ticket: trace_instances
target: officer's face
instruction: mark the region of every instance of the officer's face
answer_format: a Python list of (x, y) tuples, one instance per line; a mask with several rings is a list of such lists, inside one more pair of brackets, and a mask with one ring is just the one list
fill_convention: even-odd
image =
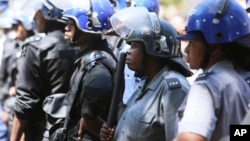
[(141, 71), (143, 69), (143, 65), (142, 63), (144, 55), (144, 51), (143, 49), (144, 47), (142, 43), (138, 42), (131, 42), (131, 48), (128, 50), (126, 58), (126, 63), (131, 70), (136, 71)]
[(24, 41), (27, 36), (27, 32), (23, 25), (20, 23), (19, 23), (17, 27), (16, 34), (17, 32), (17, 37), (15, 37), (19, 40)]
[(36, 26), (36, 30), (40, 33), (45, 32), (45, 18), (43, 16), (41, 11), (39, 11), (41, 10), (37, 11), (34, 17), (34, 19)]
[(188, 63), (189, 63), (191, 69), (197, 69), (201, 68), (202, 62), (204, 57), (205, 51), (205, 45), (203, 41), (204, 40), (198, 39), (200, 40), (190, 40), (187, 46), (184, 51), (186, 52), (184, 53), (188, 53), (187, 54), (186, 58)]
[(73, 20), (71, 19), (69, 19), (69, 20), (66, 27), (65, 28), (64, 38), (69, 44), (72, 39), (76, 30), (75, 24)]

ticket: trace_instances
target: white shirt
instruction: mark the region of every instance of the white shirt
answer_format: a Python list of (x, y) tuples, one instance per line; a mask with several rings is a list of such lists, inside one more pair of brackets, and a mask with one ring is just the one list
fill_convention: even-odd
[(205, 138), (210, 139), (213, 129), (214, 131), (216, 121), (217, 119), (214, 112), (214, 104), (212, 98), (212, 97), (205, 86), (192, 84), (194, 85), (190, 88), (187, 101), (187, 106), (184, 112), (184, 116), (183, 117), (179, 123), (179, 133), (184, 132), (189, 132), (198, 133), (202, 136), (207, 137)]

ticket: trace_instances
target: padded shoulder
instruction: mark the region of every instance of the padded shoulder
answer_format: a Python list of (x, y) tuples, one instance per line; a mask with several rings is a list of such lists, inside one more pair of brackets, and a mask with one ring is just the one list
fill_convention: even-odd
[(248, 78), (245, 78), (245, 80), (249, 87), (250, 87), (250, 77), (246, 77)]
[[(45, 36), (39, 35), (33, 35), (35, 36), (31, 36), (26, 39), (25, 40), (23, 45), (22, 45), (20, 53), (16, 56), (18, 57), (21, 57), (26, 55), (26, 51), (28, 46), (33, 44), (40, 41)], [(35, 45), (34, 47), (36, 47)]]
[(83, 56), (81, 61), (82, 67), (82, 69), (84, 69), (88, 71), (90, 71), (96, 64), (96, 62), (103, 62), (104, 64), (109, 66), (111, 70), (112, 69), (116, 69), (115, 68), (116, 63), (114, 59), (112, 59), (112, 56), (111, 56), (107, 53), (103, 51), (99, 51), (96, 50), (92, 51)]
[(28, 43), (40, 41), (44, 36), (40, 35), (33, 35), (35, 36), (31, 36), (25, 39), (24, 44), (28, 44)]
[(45, 36), (45, 37), (37, 42), (32, 42), (29, 44), (40, 49), (45, 50), (51, 47), (55, 44), (60, 41), (60, 39), (54, 36)]
[(208, 76), (212, 74), (212, 72), (207, 72), (199, 74), (199, 76), (194, 80), (197, 81), (205, 80), (209, 77)]

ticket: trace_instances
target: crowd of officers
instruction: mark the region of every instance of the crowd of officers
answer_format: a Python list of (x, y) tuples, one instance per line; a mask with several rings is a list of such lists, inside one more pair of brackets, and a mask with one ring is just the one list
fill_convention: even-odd
[[(246, 9), (235, 0), (204, 0), (195, 5), (188, 15), (184, 34), (179, 34), (174, 27), (166, 20), (159, 17), (159, 0), (31, 0), (0, 0), (0, 28), (2, 32), (0, 42), (0, 141), (126, 141), (229, 141), (230, 125), (250, 124), (250, 22), (247, 11), (250, 6), (250, 1), (246, 0)], [(188, 42), (186, 47), (181, 46), (181, 41)], [(192, 70), (199, 70), (200, 74), (196, 76)], [(187, 79), (194, 76), (195, 81), (191, 82)], [(122, 73), (118, 72), (119, 66), (123, 69)], [(122, 76), (121, 80), (117, 80), (118, 76)], [(180, 48), (185, 48), (183, 53)]]

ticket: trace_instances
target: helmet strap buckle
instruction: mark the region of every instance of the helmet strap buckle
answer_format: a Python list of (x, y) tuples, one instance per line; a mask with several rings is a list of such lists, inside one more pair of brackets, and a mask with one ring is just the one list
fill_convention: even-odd
[(166, 42), (166, 37), (165, 36), (161, 36), (160, 39), (158, 39), (155, 41), (159, 44), (160, 48), (161, 53), (162, 52), (166, 52), (166, 53), (170, 52), (170, 50)]

